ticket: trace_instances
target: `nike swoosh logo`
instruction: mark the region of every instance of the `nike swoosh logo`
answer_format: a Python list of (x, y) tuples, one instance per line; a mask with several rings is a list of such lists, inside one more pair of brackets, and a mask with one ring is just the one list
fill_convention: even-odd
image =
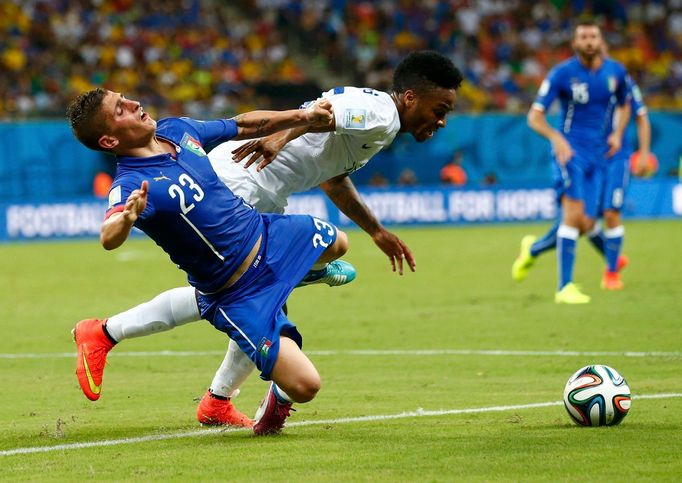
[(84, 365), (85, 371), (89, 386), (90, 390), (95, 394), (100, 394), (101, 390), (101, 385), (96, 385), (92, 376), (90, 369), (85, 356), (85, 353), (88, 347), (84, 344), (82, 357)]
[(371, 149), (371, 146), (365, 143), (365, 144), (362, 145), (362, 148), (365, 149)]

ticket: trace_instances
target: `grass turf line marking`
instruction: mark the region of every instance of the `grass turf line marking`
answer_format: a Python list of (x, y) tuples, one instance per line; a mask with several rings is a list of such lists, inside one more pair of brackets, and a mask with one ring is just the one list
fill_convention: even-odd
[[(562, 401), (547, 402), (513, 405), (463, 409), (441, 410), (428, 410), (418, 409), (414, 411), (385, 415), (374, 415), (322, 420), (312, 420), (287, 423), (286, 428), (309, 426), (315, 425), (346, 424), (358, 422), (369, 422), (421, 417), (498, 412), (558, 406), (563, 405)], [(7, 456), (68, 450), (110, 446), (186, 438), (251, 430), (242, 428), (207, 429), (165, 434), (97, 441), (65, 444), (49, 446), (29, 447), (0, 450), (0, 456)], [(659, 399), (678, 398), (682, 397), (682, 393), (666, 393), (662, 394), (656, 394), (633, 396), (633, 399)]]
[[(387, 356), (394, 355), (417, 356), (464, 355), (493, 356), (532, 356), (581, 357), (585, 356), (598, 357), (631, 357), (635, 358), (654, 357), (682, 358), (682, 352), (638, 351), (542, 351), (520, 350), (500, 350), (436, 349), (434, 350), (330, 350), (306, 351), (306, 354), (313, 356)], [(213, 356), (224, 355), (225, 351), (177, 351), (165, 350), (163, 351), (113, 351), (108, 355), (114, 357), (180, 357)], [(0, 353), (0, 359), (41, 359), (76, 358), (76, 353)]]

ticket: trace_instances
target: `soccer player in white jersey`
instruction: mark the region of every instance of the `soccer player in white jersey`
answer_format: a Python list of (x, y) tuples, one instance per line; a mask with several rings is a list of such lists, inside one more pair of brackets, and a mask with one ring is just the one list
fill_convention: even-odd
[[(283, 213), (288, 195), (319, 185), (340, 210), (370, 235), (379, 248), (388, 256), (393, 270), (403, 274), (403, 259), (414, 272), (416, 265), (409, 248), (394, 234), (385, 229), (360, 198), (348, 175), (366, 164), (373, 155), (391, 143), (399, 132), (409, 132), (419, 143), (430, 139), (437, 130), (445, 126), (447, 113), (454, 109), (457, 88), (461, 85), (462, 75), (449, 59), (435, 52), (421, 51), (409, 55), (396, 67), (391, 93), (350, 87), (332, 89), (321, 96), (331, 102), (334, 115), (334, 125), (320, 133), (317, 129), (293, 129), (243, 145), (227, 142), (210, 152), (209, 157), (220, 179), (259, 211)], [(193, 287), (183, 287), (166, 291), (148, 302), (111, 317), (106, 322), (108, 333), (117, 341), (172, 329), (176, 326), (200, 319)], [(203, 424), (248, 426), (251, 422), (231, 404), (230, 398), (238, 393), (238, 388), (253, 370), (254, 364), (239, 348), (237, 344), (230, 342), (226, 356), (197, 410), (198, 420)], [(304, 284), (327, 278), (326, 268), (318, 266), (319, 272), (307, 275)], [(248, 170), (232, 161), (232, 152), (235, 148), (237, 160), (252, 155), (246, 163)], [(255, 163), (262, 155), (263, 161)]]

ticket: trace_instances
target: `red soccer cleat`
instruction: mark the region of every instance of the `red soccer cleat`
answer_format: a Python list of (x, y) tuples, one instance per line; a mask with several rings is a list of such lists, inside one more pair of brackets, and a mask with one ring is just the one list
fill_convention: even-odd
[(249, 428), (253, 427), (254, 422), (241, 412), (234, 407), (230, 400), (226, 399), (219, 399), (213, 396), (211, 392), (207, 391), (201, 400), (197, 408), (197, 419), (202, 425), (217, 426), (225, 425), (228, 426)]
[(77, 347), (77, 363), (76, 374), (82, 390), (86, 397), (93, 401), (98, 400), (101, 394), (102, 378), (107, 355), (114, 345), (104, 332), (103, 328), (106, 320), (92, 319), (79, 321), (71, 332)]
[(269, 389), (259, 407), (255, 416), (254, 433), (259, 436), (279, 434), (284, 426), (284, 422), (289, 415), (292, 408), (292, 403), (280, 403), (275, 396), (273, 387), (274, 383), (271, 383)]

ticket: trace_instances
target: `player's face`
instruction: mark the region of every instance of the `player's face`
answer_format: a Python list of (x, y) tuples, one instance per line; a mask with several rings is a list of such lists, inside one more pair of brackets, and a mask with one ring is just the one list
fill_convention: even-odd
[(146, 145), (155, 134), (156, 122), (142, 108), (140, 102), (127, 99), (121, 94), (109, 91), (102, 102), (102, 109), (104, 113), (107, 132), (100, 140), (100, 144), (113, 142), (115, 146), (104, 146), (110, 149), (116, 148), (115, 151), (120, 152), (126, 149), (140, 147)]
[(599, 27), (584, 25), (576, 27), (573, 40), (573, 47), (578, 56), (579, 56), (585, 60), (590, 61), (596, 57), (601, 56), (604, 48), (601, 33)]
[(419, 94), (413, 91), (409, 90), (405, 92), (403, 97), (404, 103), (404, 109), (401, 118), (401, 131), (410, 132), (417, 142), (422, 142), (431, 138), (438, 129), (445, 127), (446, 123), (446, 115), (454, 109), (456, 98), (456, 92), (454, 89), (434, 88)]

